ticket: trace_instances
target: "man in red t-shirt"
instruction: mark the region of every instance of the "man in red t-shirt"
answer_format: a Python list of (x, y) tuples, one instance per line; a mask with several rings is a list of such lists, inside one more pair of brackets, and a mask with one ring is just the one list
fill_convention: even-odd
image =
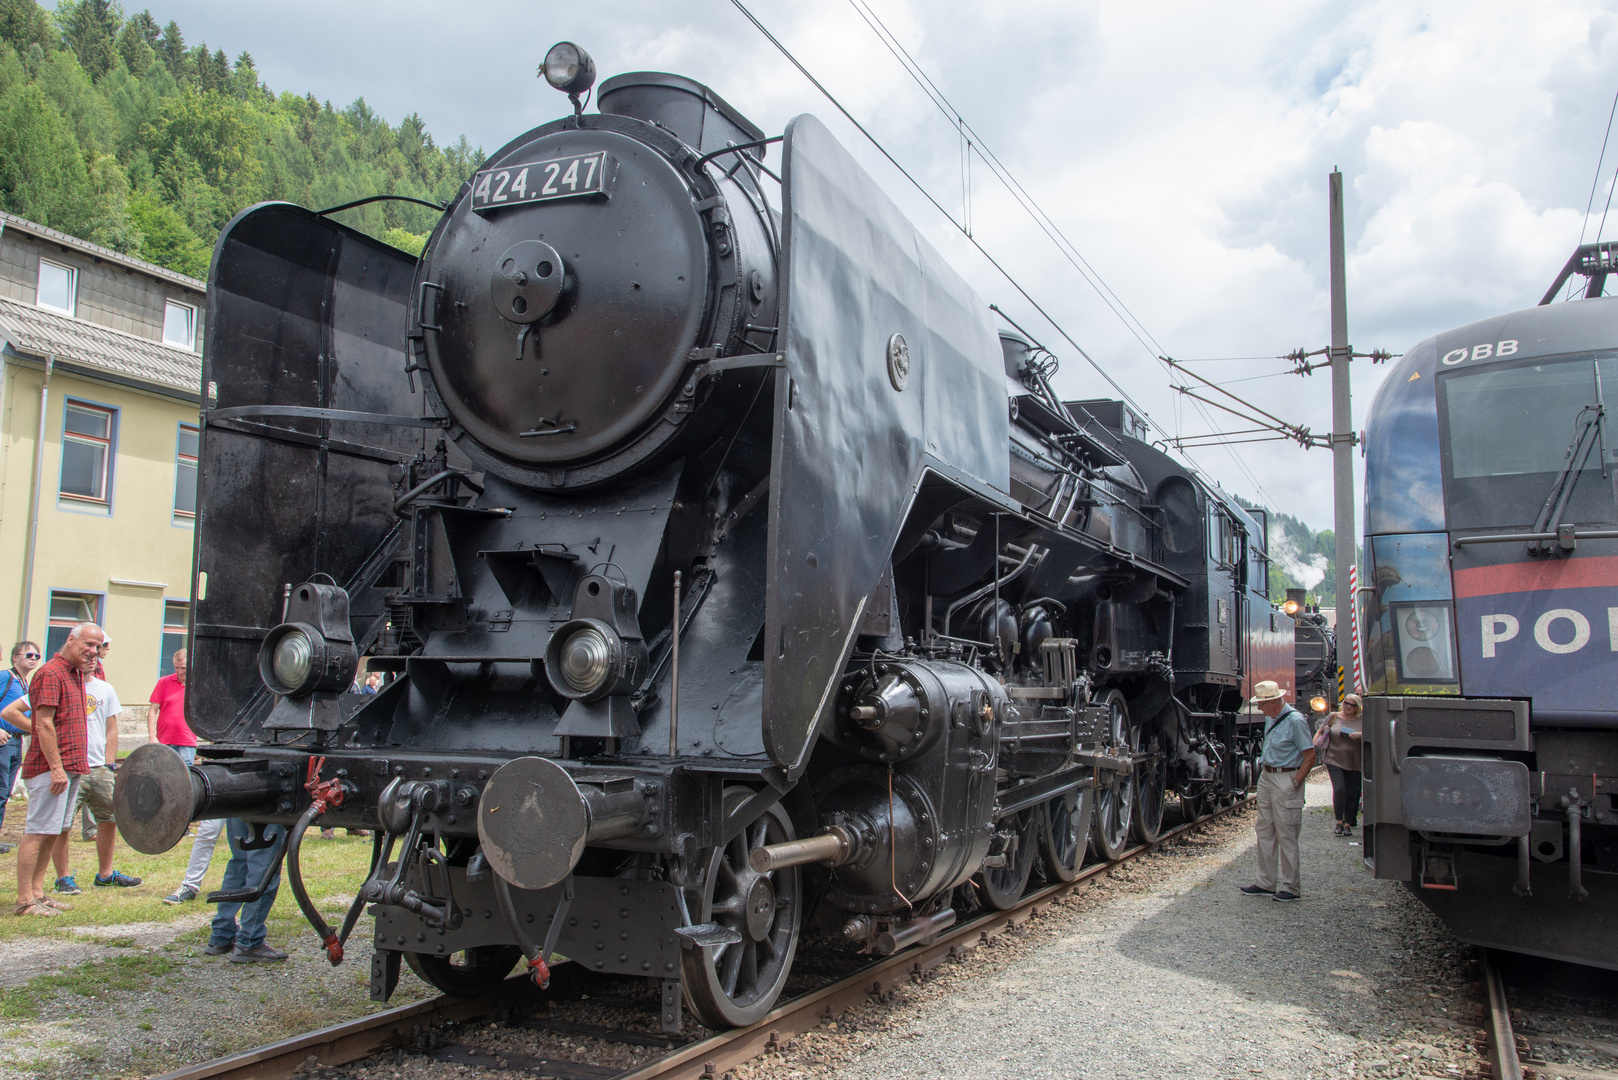
[[(187, 669), (187, 652), (183, 648), (173, 655), (174, 673), (159, 679), (150, 695), (151, 707), (147, 713), (148, 740), (180, 749), (181, 756), (189, 759), (194, 757), (197, 740), (185, 719), (185, 688)], [(191, 748), (190, 754), (181, 748)]]
[(61, 650), (34, 673), (29, 692), (32, 715), (32, 740), (21, 770), (28, 792), (28, 810), (24, 833), (18, 852), (18, 889), (16, 915), (54, 915), (69, 905), (45, 898), (44, 879), (57, 845), (67, 845), (80, 781), (89, 771), (87, 751), (87, 707), (83, 670), (95, 660), (105, 635), (98, 626), (86, 622), (73, 628)]
[[(187, 675), (187, 650), (181, 649), (173, 655), (174, 673), (159, 679), (150, 696), (151, 707), (148, 713), (149, 740), (172, 747), (189, 766), (195, 759), (197, 740), (185, 719), (185, 687)], [(198, 822), (186, 873), (180, 886), (165, 898), (165, 903), (179, 905), (196, 898), (225, 824), (225, 819), (208, 819)]]

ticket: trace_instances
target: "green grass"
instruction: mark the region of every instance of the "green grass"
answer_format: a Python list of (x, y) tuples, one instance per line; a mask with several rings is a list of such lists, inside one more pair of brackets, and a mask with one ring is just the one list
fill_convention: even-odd
[[(113, 860), (114, 868), (143, 879), (142, 885), (130, 888), (96, 888), (91, 884), (97, 870), (95, 845), (82, 840), (76, 823), (70, 835), (69, 868), (83, 891), (69, 900), (74, 909), (55, 918), (9, 916), (16, 889), (16, 851), (0, 856), (0, 942), (32, 938), (83, 940), (82, 929), (144, 923), (168, 924), (178, 920), (213, 915), (214, 909), (205, 899), (207, 891), (219, 888), (229, 856), (229, 846), (223, 836), (215, 849), (199, 898), (181, 906), (166, 905), (161, 900), (176, 889), (184, 875), (191, 848), (191, 838), (185, 838), (170, 851), (156, 856), (139, 855), (119, 840)], [(338, 898), (352, 897), (364, 880), (371, 853), (371, 841), (338, 831), (335, 840), (321, 840), (316, 830), (309, 831), (302, 846), (303, 877), (313, 899), (334, 926), (345, 911)], [(268, 921), (271, 938), (279, 943), (297, 934), (313, 934), (299, 913), (283, 873), (282, 886)], [(27, 808), (24, 799), (10, 800), (0, 840), (16, 845), (19, 840)], [(181, 935), (182, 943), (202, 944), (208, 934), (206, 928)], [(130, 936), (120, 935), (103, 939), (104, 944), (127, 947), (136, 943)], [(54, 869), (47, 876), (47, 891), (54, 881)]]
[(54, 992), (66, 992), (89, 998), (97, 998), (116, 991), (145, 989), (154, 981), (175, 969), (174, 961), (151, 953), (92, 961), (63, 972), (36, 976), (25, 985), (0, 991), (0, 1017), (11, 1019), (28, 1019), (37, 1017), (41, 1007)]

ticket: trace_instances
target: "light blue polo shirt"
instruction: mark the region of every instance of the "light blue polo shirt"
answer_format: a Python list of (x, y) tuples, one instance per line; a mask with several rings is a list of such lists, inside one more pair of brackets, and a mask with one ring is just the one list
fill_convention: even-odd
[(1313, 746), (1312, 734), (1307, 721), (1300, 712), (1288, 704), (1274, 721), (1265, 718), (1268, 733), (1264, 738), (1261, 756), (1261, 763), (1274, 768), (1291, 769), (1300, 766), (1304, 753)]
[[(0, 709), (4, 707), (27, 693), (28, 688), (26, 679), (18, 678), (13, 671), (8, 670), (0, 675)], [(13, 736), (25, 734), (6, 721), (0, 720), (0, 729)]]

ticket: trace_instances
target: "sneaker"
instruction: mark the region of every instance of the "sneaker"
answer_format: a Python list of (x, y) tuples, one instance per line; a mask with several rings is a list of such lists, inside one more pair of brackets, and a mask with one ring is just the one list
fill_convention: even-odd
[(189, 886), (182, 885), (173, 893), (163, 898), (163, 903), (171, 905), (179, 905), (195, 899), (199, 894), (198, 890)]
[(1240, 892), (1247, 895), (1254, 896), (1275, 896), (1275, 890), (1265, 889), (1256, 885), (1242, 886)]
[(133, 887), (142, 884), (142, 878), (124, 874), (115, 870), (104, 878), (98, 874), (93, 878), (93, 887)]
[(286, 952), (276, 949), (265, 942), (250, 950), (245, 950), (239, 947), (232, 950), (229, 957), (230, 962), (241, 963), (254, 963), (277, 962), (285, 961), (289, 956)]
[(320, 830), (320, 839), (329, 840), (335, 839), (335, 833), (334, 829), (328, 828), (324, 828)]
[(222, 945), (217, 945), (211, 941), (201, 949), (205, 955), (214, 956), (224, 955), (231, 952), (234, 947), (234, 942), (228, 942)]
[(75, 876), (69, 875), (55, 879), (54, 891), (66, 895), (80, 895), (83, 891), (77, 886)]
[(0, 843), (0, 854), (6, 854), (11, 852), (14, 848), (14, 846), (8, 843)]
[(1286, 891), (1278, 891), (1271, 898), (1277, 902), (1294, 902), (1302, 899), (1299, 895)]

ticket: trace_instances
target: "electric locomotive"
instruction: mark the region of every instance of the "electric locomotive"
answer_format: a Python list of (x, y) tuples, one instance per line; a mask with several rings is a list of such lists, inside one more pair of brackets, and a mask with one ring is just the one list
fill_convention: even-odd
[[(290, 889), (335, 964), (366, 906), (374, 913), (372, 996), (385, 1001), (405, 965), (446, 993), (478, 993), (523, 961), (541, 981), (554, 951), (594, 970), (657, 980), (667, 1028), (679, 1027), (683, 1003), (712, 1027), (755, 1022), (779, 996), (805, 932), (829, 931), (879, 954), (934, 936), (968, 906), (1015, 903), (1038, 861), (1049, 878), (1074, 877), (1090, 844), (1105, 856), (1160, 833), (1168, 795), (1195, 813), (1248, 787), (1257, 732), (1243, 704), (1257, 678), (1292, 681), (1292, 621), (1267, 601), (1263, 522), (1148, 443), (1140, 420), (1118, 401), (1062, 401), (1049, 386), (1055, 360), (1022, 335), (997, 334), (982, 303), (817, 120), (805, 114), (771, 139), (707, 87), (677, 75), (634, 72), (602, 83), (591, 115), (579, 104), (595, 73), (582, 49), (559, 44), (543, 69), (576, 109), (504, 146), (461, 188), (416, 259), (302, 207), (270, 203), (242, 212), (220, 236), (210, 280), (188, 717), (209, 744), (190, 768), (163, 746), (138, 749), (118, 775), (119, 828), (138, 851), (167, 850), (197, 817), (241, 816), (286, 860)], [(307, 894), (298, 875), (301, 836), (314, 823), (377, 829), (370, 875), (337, 929)], [(374, 696), (349, 693), (359, 658), (395, 676)], [(763, 148), (778, 141), (784, 165), (777, 182)]]
[[(1365, 861), (1376, 877), (1405, 881), (1464, 941), (1618, 969), (1612, 913), (1618, 901), (1618, 768), (1618, 453), (1609, 434), (1605, 397), (1618, 382), (1618, 300), (1600, 296), (1615, 245), (1581, 246), (1540, 306), (1476, 322), (1420, 342), (1390, 372), (1371, 407), (1366, 430), (1366, 585), (1361, 592), (1368, 678), (1364, 731)], [(1553, 304), (1551, 300), (1574, 272), (1589, 279), (1585, 299)]]

